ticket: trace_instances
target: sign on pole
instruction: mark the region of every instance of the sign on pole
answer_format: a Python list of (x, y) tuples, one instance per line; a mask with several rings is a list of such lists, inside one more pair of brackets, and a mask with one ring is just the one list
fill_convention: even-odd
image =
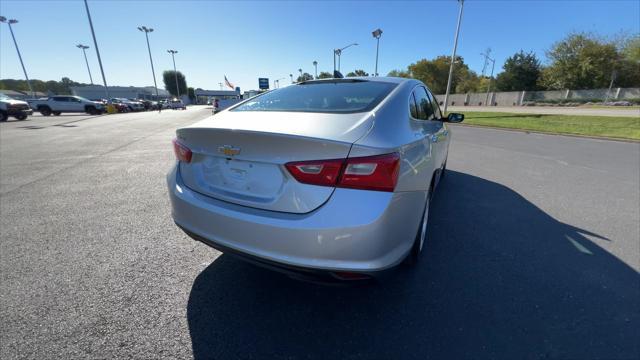
[(264, 90), (268, 90), (269, 88), (269, 79), (267, 78), (259, 78), (259, 89)]

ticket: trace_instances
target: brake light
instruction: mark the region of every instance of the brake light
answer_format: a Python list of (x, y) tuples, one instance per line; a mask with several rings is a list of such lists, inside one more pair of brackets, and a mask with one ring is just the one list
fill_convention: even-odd
[(341, 170), (344, 160), (340, 159), (335, 160), (307, 161), (302, 162), (288, 163), (285, 166), (289, 171), (298, 181), (303, 183), (324, 186), (335, 186)]
[(399, 172), (400, 156), (396, 153), (377, 156), (356, 158), (347, 158), (345, 164), (346, 166), (340, 179), (338, 187), (391, 192), (395, 189)]
[(392, 192), (396, 186), (399, 170), (400, 156), (396, 153), (377, 156), (326, 160), (286, 163), (286, 167), (296, 180), (302, 183), (325, 186)]
[(192, 158), (192, 151), (185, 145), (181, 143), (176, 139), (172, 140), (175, 155), (177, 159), (178, 160), (189, 164)]

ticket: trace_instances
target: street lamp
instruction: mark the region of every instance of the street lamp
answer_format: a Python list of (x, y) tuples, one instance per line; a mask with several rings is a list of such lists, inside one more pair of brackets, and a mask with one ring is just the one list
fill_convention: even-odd
[(378, 76), (378, 63), (379, 45), (379, 41), (383, 31), (379, 28), (372, 32), (373, 37), (377, 40), (376, 53), (375, 69), (374, 76)]
[(86, 53), (86, 49), (90, 48), (88, 46), (80, 44), (79, 44), (75, 46), (81, 49), (82, 49), (88, 72), (90, 79), (91, 85), (94, 85), (90, 69), (87, 58)]
[(302, 69), (298, 69), (298, 70), (300, 74), (300, 81), (301, 83), (304, 79), (303, 77), (303, 73)]
[(315, 79), (318, 79), (317, 68), (318, 61), (317, 63), (317, 61), (313, 61), (313, 63), (315, 70)]
[(96, 48), (96, 53), (99, 64), (102, 77), (105, 90), (106, 99), (110, 99), (106, 79), (103, 68), (100, 55), (94, 30), (89, 9), (88, 5), (87, 0), (84, 0), (85, 6), (90, 27), (94, 44), (95, 50)]
[(139, 26), (138, 30), (145, 33), (146, 40), (148, 48), (148, 50), (151, 66), (154, 83), (155, 90), (156, 94), (156, 100), (160, 99), (159, 98), (159, 97), (155, 73), (153, 62), (151, 54), (149, 40), (148, 35), (149, 33), (154, 31), (154, 29), (152, 28), (148, 28), (145, 26)]
[(11, 25), (14, 24), (18, 23), (18, 21), (14, 19), (11, 19), (7, 20), (7, 18), (3, 16), (0, 16), (0, 22), (8, 24), (17, 53), (27, 82), (28, 86), (33, 98), (35, 98), (35, 94), (32, 87), (25, 68), (18, 45), (17, 44)]
[(177, 97), (180, 98), (180, 94), (179, 89), (177, 72), (175, 62), (175, 54), (179, 52), (176, 50), (167, 50), (167, 52), (171, 54), (173, 62), (175, 79), (176, 85)]
[(293, 75), (292, 74), (288, 75), (290, 76), (291, 82), (293, 85)]
[(279, 81), (285, 79), (285, 77), (281, 77), (283, 78), (276, 79), (275, 81), (277, 85), (276, 89), (277, 88), (279, 88), (279, 83), (280, 85)]
[(444, 112), (446, 115), (448, 103), (448, 99), (451, 85), (453, 69), (455, 58), (457, 48), (458, 38), (461, 22), (463, 12), (464, 0), (458, 0), (460, 3), (460, 7), (458, 17), (456, 30), (455, 35), (453, 51), (451, 58), (451, 62), (450, 66), (448, 79), (445, 97), (444, 102)]
[(335, 49), (334, 52), (334, 73), (335, 71), (335, 57), (337, 54), (338, 61), (337, 70), (340, 71), (340, 59), (342, 52), (343, 51), (348, 48), (352, 46), (356, 46), (360, 44), (357, 43), (352, 43), (340, 49)]

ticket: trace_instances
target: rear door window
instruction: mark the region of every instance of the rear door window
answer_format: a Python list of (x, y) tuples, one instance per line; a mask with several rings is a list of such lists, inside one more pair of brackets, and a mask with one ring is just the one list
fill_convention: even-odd
[(414, 94), (412, 93), (409, 99), (409, 104), (410, 116), (415, 119), (418, 119), (418, 113), (416, 104)]
[(431, 100), (431, 105), (433, 109), (435, 118), (437, 119), (441, 119), (442, 118), (442, 114), (438, 104), (437, 101), (436, 97), (432, 94), (430, 90), (427, 89), (427, 93)]
[(432, 120), (435, 118), (433, 110), (431, 106), (431, 101), (428, 96), (425, 87), (419, 86), (414, 89), (414, 96), (415, 96), (418, 113), (418, 119), (423, 120)]

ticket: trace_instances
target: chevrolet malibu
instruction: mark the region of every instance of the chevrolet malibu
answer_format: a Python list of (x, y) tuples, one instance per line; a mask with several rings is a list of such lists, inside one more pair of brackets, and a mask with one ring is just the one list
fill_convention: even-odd
[(375, 77), (319, 80), (302, 82), (256, 96), (200, 122), (177, 130), (173, 143), (177, 161), (167, 177), (173, 219), (177, 225), (193, 238), (222, 251), (238, 255), (254, 263), (300, 277), (319, 276), (340, 280), (360, 280), (374, 277), (406, 260), (416, 262), (425, 244), (430, 202), (439, 180), (445, 172), (451, 134), (446, 122), (462, 122), (463, 114), (443, 115), (434, 96), (423, 83), (412, 79)]

